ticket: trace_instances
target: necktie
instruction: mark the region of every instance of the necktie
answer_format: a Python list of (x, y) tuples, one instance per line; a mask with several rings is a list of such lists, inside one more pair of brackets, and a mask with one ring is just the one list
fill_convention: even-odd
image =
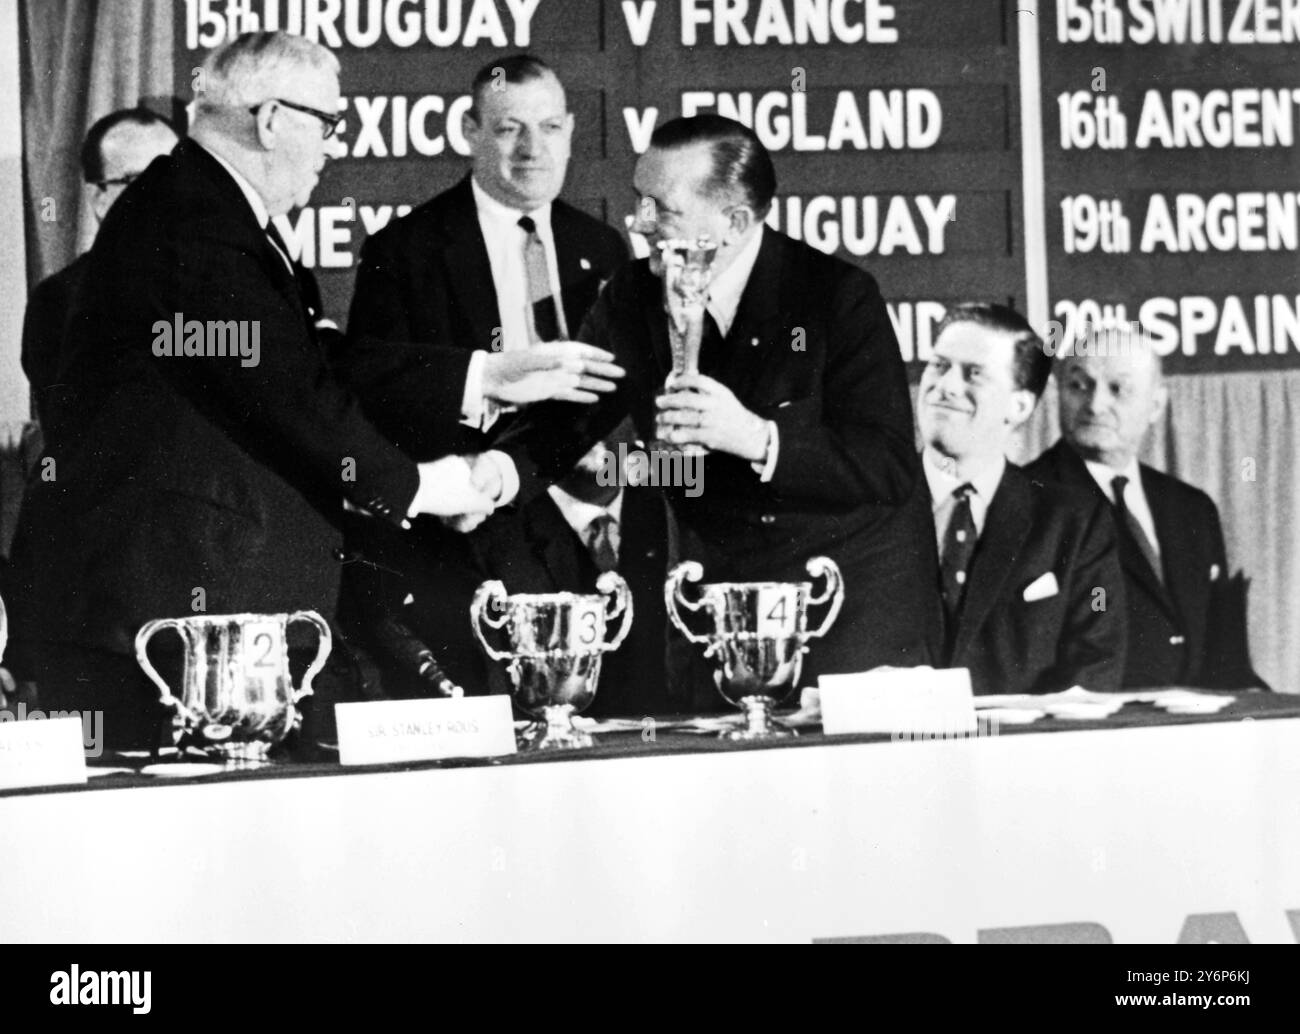
[(950, 618), (955, 618), (961, 607), (970, 561), (977, 543), (977, 536), (969, 498), (974, 491), (972, 484), (966, 483), (954, 490), (953, 495), (957, 502), (948, 524), (941, 553), (940, 570), (945, 608)]
[(706, 308), (703, 319), (702, 333), (699, 360), (699, 367), (702, 374), (717, 379), (722, 372), (726, 357), (725, 352), (725, 340), (714, 317)]
[(602, 513), (592, 520), (586, 530), (585, 541), (593, 560), (601, 573), (616, 569), (618, 562), (618, 551), (620, 543), (620, 534), (617, 520), (610, 513)]
[(273, 222), (269, 218), (264, 227), (264, 231), (293, 276), (297, 280), (293, 262), (287, 244)]
[(538, 233), (535, 221), (530, 216), (522, 216), (517, 223), (525, 232), (524, 259), (530, 305), (528, 310), (530, 337), (533, 343), (558, 340), (562, 337), (560, 317), (552, 291), (549, 270), (544, 243)]
[(1124, 492), (1129, 480), (1126, 476), (1115, 476), (1111, 483), (1114, 496), (1114, 507), (1118, 518), (1117, 523), (1121, 535), (1127, 534), (1133, 541), (1149, 564), (1158, 581), (1164, 582), (1161, 562), (1153, 545), (1141, 525), (1128, 509)]

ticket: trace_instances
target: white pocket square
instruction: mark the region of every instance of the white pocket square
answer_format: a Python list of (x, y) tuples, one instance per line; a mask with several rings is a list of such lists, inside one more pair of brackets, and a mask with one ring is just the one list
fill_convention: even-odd
[(1023, 598), (1025, 602), (1032, 602), (1048, 598), (1055, 595), (1059, 592), (1059, 586), (1054, 573), (1049, 571), (1042, 575), (1024, 589)]
[(1211, 565), (1209, 573), (1209, 577), (1212, 582), (1218, 580), (1221, 572), (1220, 567), (1217, 563)]

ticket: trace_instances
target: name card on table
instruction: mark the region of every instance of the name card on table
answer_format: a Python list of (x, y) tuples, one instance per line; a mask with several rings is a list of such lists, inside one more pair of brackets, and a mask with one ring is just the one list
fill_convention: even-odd
[(506, 695), (335, 704), (341, 765), (379, 764), (458, 757), (490, 757), (516, 753), (516, 746), (510, 697)]
[(87, 774), (83, 744), (83, 723), (76, 716), (51, 719), (0, 720), (0, 789), (87, 783)]
[(821, 676), (819, 680), (820, 699), (824, 733), (831, 735), (853, 733), (889, 733), (955, 735), (974, 733), (978, 728), (968, 669), (936, 669), (924, 666), (911, 668), (879, 668), (863, 673)]

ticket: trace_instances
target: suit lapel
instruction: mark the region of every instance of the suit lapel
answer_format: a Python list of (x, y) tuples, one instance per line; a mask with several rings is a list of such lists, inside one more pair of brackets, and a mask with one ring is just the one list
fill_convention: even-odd
[[(1173, 601), (1127, 529), (1120, 529), (1115, 521), (1121, 566), (1129, 577), (1163, 608), (1173, 616)], [(1057, 469), (1061, 481), (1090, 489), (1106, 506), (1108, 511), (1114, 515), (1114, 505), (1092, 476), (1082, 458), (1061, 439), (1053, 448), (1057, 454)], [(1162, 522), (1148, 489), (1149, 480), (1143, 475), (1143, 489), (1158, 525)]]
[(954, 663), (974, 640), (995, 606), (1033, 522), (1034, 499), (1028, 480), (1018, 467), (1008, 463), (1000, 484), (986, 512), (983, 528), (969, 569), (953, 652)]
[(785, 338), (782, 315), (784, 294), (780, 248), (774, 234), (765, 227), (759, 252), (739, 304), (735, 318), (726, 339), (726, 354), (723, 366), (723, 380), (740, 399), (747, 398), (764, 369), (775, 368), (768, 360), (790, 344)]
[(551, 582), (551, 591), (578, 591), (586, 583), (582, 562), (585, 547), (563, 516), (553, 500), (547, 494), (530, 507), (525, 533), (528, 537), (530, 549), (541, 568), (545, 570)]
[(456, 193), (453, 203), (449, 204), (444, 225), (445, 240), (443, 256), (448, 272), (447, 281), (459, 307), (470, 327), (472, 346), (488, 350), (492, 347), (494, 331), (501, 326), (498, 303), (488, 254), (479, 223), (469, 175), (453, 189)]
[(585, 254), (584, 235), (575, 224), (571, 210), (562, 202), (557, 199), (551, 207), (551, 230), (555, 248), (562, 303), (569, 336), (576, 339), (590, 301), (595, 296), (577, 288), (595, 274), (591, 255)]

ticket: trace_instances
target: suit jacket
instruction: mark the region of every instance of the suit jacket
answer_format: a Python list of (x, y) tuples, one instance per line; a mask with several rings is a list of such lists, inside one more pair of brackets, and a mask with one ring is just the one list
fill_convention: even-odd
[[(826, 554), (840, 565), (846, 581), (845, 607), (826, 639), (813, 642), (806, 673), (856, 671), (882, 663), (915, 664), (929, 662), (938, 644), (933, 548), (924, 546), (925, 529), (906, 505), (919, 473), (906, 374), (886, 308), (873, 278), (855, 267), (765, 228), (760, 250), (721, 353), (701, 359), (747, 408), (778, 426), (779, 456), (772, 482), (763, 484), (748, 461), (722, 453), (704, 457), (702, 490), (666, 489), (683, 530), (684, 554), (703, 560), (706, 580), (808, 580), (805, 561)], [(525, 501), (567, 470), (629, 412), (645, 441), (653, 439), (656, 398), (672, 365), (660, 282), (644, 260), (627, 265), (613, 277), (588, 317), (579, 337), (613, 352), (627, 373), (615, 392), (588, 407), (552, 402), (531, 408), (502, 440), (521, 474), (521, 496)]]
[[(26, 504), (30, 527), (15, 613), (23, 636), (131, 653), (134, 633), (147, 619), (195, 613), (278, 612), (311, 607), (330, 615), (337, 599), (340, 508), (345, 497), (371, 512), (401, 518), (413, 498), (418, 478), (416, 467), (362, 417), (358, 403), (330, 375), (299, 286), (258, 223), (240, 188), (215, 159), (194, 141), (184, 141), (168, 156), (157, 159), (113, 206), (90, 253), (86, 284), (76, 306), (89, 331), (73, 343), (59, 377), (66, 389), (46, 416), (46, 455), (57, 463), (54, 480), (35, 479)], [(237, 356), (155, 356), (159, 328), (180, 318), (203, 322), (244, 321), (248, 336), (258, 333), (261, 354), (256, 365), (245, 366)]]
[[(1120, 536), (1120, 557), (1125, 577), (1129, 647), (1123, 685), (1133, 687), (1180, 685), (1232, 689), (1251, 687), (1269, 688), (1251, 668), (1245, 622), (1245, 582), (1229, 577), (1225, 544), (1217, 507), (1207, 494), (1192, 486), (1143, 464), (1139, 466), (1142, 484), (1154, 521), (1164, 576), (1163, 586), (1137, 545), (1127, 536)], [(1052, 480), (1085, 489), (1113, 514), (1108, 498), (1089, 472), (1082, 458), (1062, 439), (1025, 468), (1034, 479)]]
[[(969, 667), (975, 694), (1058, 692), (1077, 684), (1094, 691), (1119, 690), (1125, 655), (1124, 589), (1113, 524), (1099, 502), (1074, 488), (1032, 481), (1018, 466), (1008, 463), (988, 510), (967, 574), (963, 601), (954, 624), (947, 628), (948, 667)], [(923, 477), (925, 506), (931, 509), (931, 494)]]
[[(486, 434), (459, 423), (468, 363), (474, 350), (491, 350), (501, 323), (488, 253), (478, 219), (469, 175), (463, 181), (372, 235), (363, 246), (349, 320), (347, 347), (338, 359), (343, 374), (364, 401), (368, 413), (393, 441), (421, 460), (448, 453), (473, 453), (485, 450), (510, 422), (502, 419)], [(627, 258), (627, 246), (616, 230), (557, 199), (550, 211), (566, 324), (576, 331), (604, 283)]]
[(32, 290), (24, 317), (20, 362), (32, 389), (37, 419), (41, 418), (48, 394), (56, 388), (57, 377), (65, 355), (64, 343), (87, 330), (84, 325), (74, 325), (75, 301), (90, 266), (89, 254), (83, 254), (62, 270), (44, 279)]

